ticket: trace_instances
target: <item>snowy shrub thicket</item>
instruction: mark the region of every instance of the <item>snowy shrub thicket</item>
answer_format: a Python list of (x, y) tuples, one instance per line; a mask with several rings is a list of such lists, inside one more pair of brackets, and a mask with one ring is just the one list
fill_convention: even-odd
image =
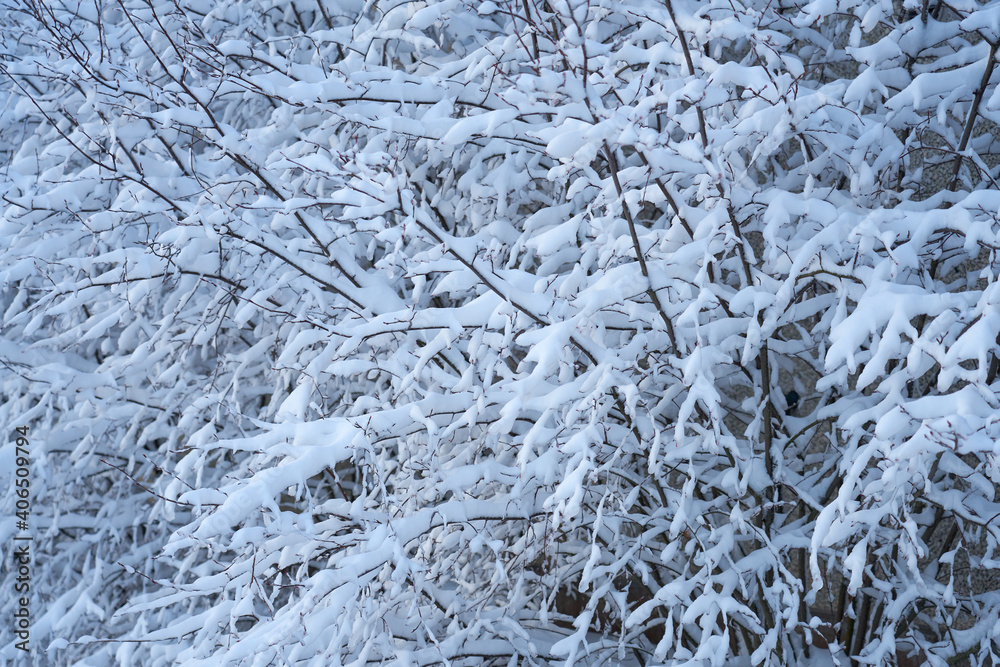
[[(997, 335), (1000, 330), (1000, 86), (1000, 1), (948, 0), (0, 0), (0, 552), (0, 663), (79, 666), (610, 665), (996, 664), (1000, 650), (1000, 467)], [(14, 633), (15, 427), (31, 433), (32, 655), (18, 651)]]

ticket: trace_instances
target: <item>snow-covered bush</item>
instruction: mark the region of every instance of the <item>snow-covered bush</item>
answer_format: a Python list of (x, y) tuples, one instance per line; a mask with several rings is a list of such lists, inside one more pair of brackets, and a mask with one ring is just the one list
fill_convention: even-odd
[[(16, 527), (15, 427), (31, 434), (32, 656), (35, 665), (678, 665), (852, 663), (995, 664), (1000, 632), (998, 460), (997, 334), (1000, 330), (997, 52), (1000, 3), (867, 0), (398, 0), (3, 0), (0, 4), (0, 398), (3, 558), (9, 564)], [(23, 658), (10, 622), (0, 627), (2, 659)], [(11, 618), (16, 567), (4, 569), (0, 611)]]

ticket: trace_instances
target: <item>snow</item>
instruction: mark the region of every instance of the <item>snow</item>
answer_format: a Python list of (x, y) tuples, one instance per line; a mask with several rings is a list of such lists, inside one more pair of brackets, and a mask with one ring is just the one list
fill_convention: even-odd
[[(21, 488), (31, 491), (33, 665), (804, 665), (889, 662), (914, 649), (931, 665), (962, 659), (992, 665), (1000, 602), (976, 583), (996, 574), (999, 405), (996, 393), (999, 224), (991, 126), (999, 98), (988, 57), (999, 14), (992, 3), (949, 5), (923, 18), (919, 2), (813, 0), (803, 4), (717, 1), (332, 3), (130, 2), (106, 7), (12, 4), (0, 17), (0, 392), (4, 556), (15, 554)], [(0, 663), (20, 657), (13, 624), (0, 625)], [(820, 629), (840, 632), (842, 646), (820, 647)], [(0, 595), (6, 619), (20, 602)], [(836, 618), (825, 596), (848, 607)], [(13, 591), (16, 567), (0, 574)]]

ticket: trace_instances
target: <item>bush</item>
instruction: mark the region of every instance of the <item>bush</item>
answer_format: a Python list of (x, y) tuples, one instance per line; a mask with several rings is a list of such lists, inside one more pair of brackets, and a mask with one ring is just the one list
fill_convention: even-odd
[[(3, 461), (14, 461), (16, 426), (30, 429), (33, 655), (34, 665), (281, 665), (800, 664), (823, 657), (850, 664), (995, 664), (1000, 600), (994, 583), (998, 534), (998, 260), (996, 4), (872, 0), (538, 1), (127, 0), (87, 3), (3, 0), (0, 16), (0, 212), (0, 277)], [(21, 656), (12, 624), (0, 628), (3, 659)], [(3, 516), (15, 517), (16, 492), (8, 483)], [(1, 523), (5, 546), (19, 530), (13, 517)], [(2, 597), (0, 609), (10, 619), (17, 596)]]

